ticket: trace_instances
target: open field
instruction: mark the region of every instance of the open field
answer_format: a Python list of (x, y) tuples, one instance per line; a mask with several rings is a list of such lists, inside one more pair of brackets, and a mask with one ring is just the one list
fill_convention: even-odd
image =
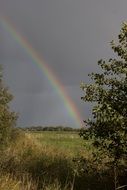
[(79, 155), (83, 150), (84, 152), (84, 143), (85, 145), (85, 146), (89, 147), (90, 143), (86, 142), (85, 144), (84, 141), (84, 140), (80, 138), (78, 132), (67, 132), (61, 131), (63, 132), (53, 131), (44, 131), (40, 132), (32, 132), (28, 133), (31, 134), (36, 140), (42, 144), (42, 146), (50, 147), (58, 149), (60, 151), (62, 151), (68, 153), (70, 155), (74, 156)]
[[(103, 190), (113, 190), (112, 170), (109, 176), (109, 171), (106, 170), (104, 163), (100, 164), (101, 163), (95, 164), (94, 159), (91, 152), (96, 152), (96, 150), (92, 148), (91, 143), (85, 141), (79, 137), (78, 133), (74, 132), (53, 132), (45, 131), (41, 132), (25, 132), (21, 133), (17, 140), (13, 144), (13, 142), (1, 153), (0, 158), (0, 190)], [(81, 162), (80, 160), (81, 156), (83, 158)]]

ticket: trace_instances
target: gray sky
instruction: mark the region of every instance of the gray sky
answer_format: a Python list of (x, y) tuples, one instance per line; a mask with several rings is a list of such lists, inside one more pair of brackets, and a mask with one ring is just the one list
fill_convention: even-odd
[[(83, 94), (80, 88), (81, 81), (88, 82), (88, 73), (98, 70), (97, 61), (101, 58), (108, 58), (113, 55), (110, 49), (109, 42), (119, 34), (121, 23), (127, 19), (127, 0), (35, 0), (0, 0), (0, 16), (7, 16), (14, 24), (16, 28), (27, 40), (37, 52), (44, 58), (46, 63), (51, 67), (59, 79), (63, 84), (69, 95), (82, 115), (83, 119), (87, 118), (89, 114), (89, 108), (88, 104), (84, 104), (80, 99)], [(59, 96), (54, 90), (42, 71), (34, 64), (24, 50), (4, 28), (0, 25), (0, 64), (3, 64), (5, 82), (10, 88), (15, 97), (12, 104), (14, 110), (20, 113), (18, 124), (21, 126), (36, 125), (61, 125), (76, 126), (75, 121), (71, 118)]]

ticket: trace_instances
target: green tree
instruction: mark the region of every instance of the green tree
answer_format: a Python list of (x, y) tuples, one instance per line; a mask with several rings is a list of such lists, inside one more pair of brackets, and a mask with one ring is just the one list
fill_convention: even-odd
[(11, 139), (13, 128), (15, 126), (17, 118), (17, 114), (15, 112), (11, 112), (9, 108), (9, 104), (10, 102), (13, 98), (13, 96), (9, 93), (8, 88), (4, 87), (3, 81), (2, 78), (2, 70), (0, 67), (0, 149), (10, 141)]
[(92, 118), (85, 121), (89, 128), (81, 132), (81, 136), (85, 139), (93, 139), (93, 145), (107, 153), (109, 157), (113, 160), (112, 163), (114, 167), (114, 173), (115, 189), (117, 189), (117, 170), (122, 158), (126, 162), (127, 152), (127, 24), (123, 23), (117, 42), (112, 41), (111, 44), (112, 49), (116, 55), (112, 60), (112, 58), (107, 61), (103, 60), (98, 61), (98, 65), (101, 67), (100, 73), (92, 73), (89, 75), (92, 80), (92, 84), (87, 84), (81, 83), (81, 87), (84, 92), (84, 96), (81, 99), (86, 102), (93, 102), (92, 114)]

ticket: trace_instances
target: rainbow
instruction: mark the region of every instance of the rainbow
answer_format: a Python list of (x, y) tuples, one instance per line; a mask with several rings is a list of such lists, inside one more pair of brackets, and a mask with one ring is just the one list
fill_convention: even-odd
[(17, 42), (19, 43), (21, 47), (23, 47), (26, 52), (30, 57), (32, 60), (32, 62), (36, 64), (42, 71), (44, 73), (51, 85), (55, 90), (63, 102), (71, 118), (73, 118), (75, 122), (77, 127), (81, 127), (82, 125), (82, 120), (81, 116), (74, 103), (67, 93), (67, 92), (64, 87), (60, 81), (56, 76), (56, 75), (52, 70), (45, 62), (41, 56), (37, 53), (31, 45), (26, 39), (26, 38), (21, 35), (16, 29), (14, 25), (12, 23), (8, 18), (2, 17), (0, 20), (2, 24), (2, 25), (13, 37), (16, 41)]

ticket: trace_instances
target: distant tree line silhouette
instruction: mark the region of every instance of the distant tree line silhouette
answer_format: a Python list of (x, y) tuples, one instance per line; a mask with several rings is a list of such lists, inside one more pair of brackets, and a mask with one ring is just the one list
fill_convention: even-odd
[(27, 127), (23, 128), (23, 130), (32, 131), (71, 131), (69, 132), (73, 131), (78, 132), (80, 131), (80, 128), (76, 128), (61, 126), (30, 126), (32, 127)]

